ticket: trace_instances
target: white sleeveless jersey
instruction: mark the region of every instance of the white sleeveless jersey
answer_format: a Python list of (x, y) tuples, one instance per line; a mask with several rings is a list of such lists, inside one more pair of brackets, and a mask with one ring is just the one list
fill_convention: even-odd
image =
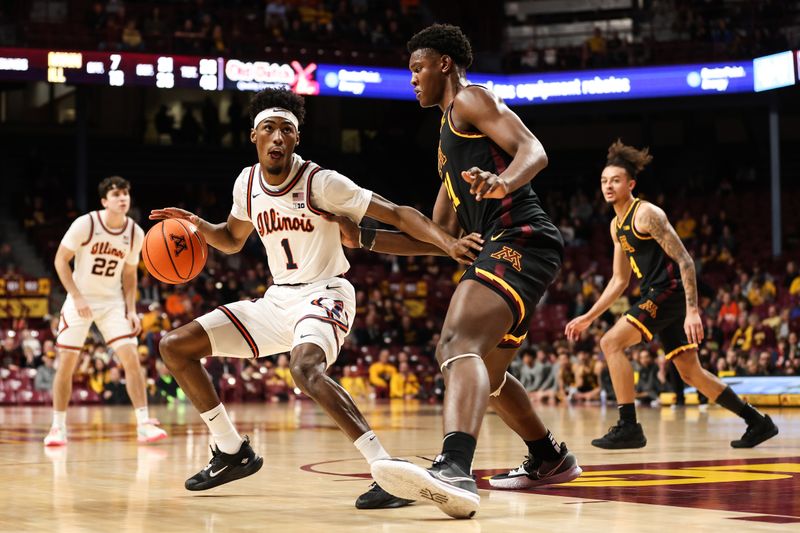
[(270, 186), (263, 177), (258, 163), (242, 170), (234, 185), (231, 215), (238, 219), (250, 221), (256, 230), (266, 250), (269, 268), (276, 284), (305, 284), (337, 276), (349, 270), (349, 264), (343, 251), (338, 223), (323, 220), (322, 213), (346, 216), (357, 223), (361, 221), (372, 199), (372, 192), (359, 187), (349, 179), (334, 171), (322, 169), (312, 162), (302, 160), (297, 154), (293, 154), (291, 171), (283, 184), (277, 187)]
[(120, 229), (112, 230), (106, 227), (98, 210), (79, 217), (74, 221), (61, 241), (61, 245), (75, 252), (73, 272), (73, 279), (81, 293), (91, 303), (113, 303), (124, 300), (121, 278), (124, 264), (137, 265), (143, 242), (144, 232), (133, 220), (126, 216), (126, 225)]

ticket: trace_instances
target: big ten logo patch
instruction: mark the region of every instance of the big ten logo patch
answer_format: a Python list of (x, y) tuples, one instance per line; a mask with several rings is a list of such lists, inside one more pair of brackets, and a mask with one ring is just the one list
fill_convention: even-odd
[(177, 258), (180, 254), (187, 249), (187, 245), (185, 236), (173, 234), (170, 234), (170, 238), (174, 245), (174, 254)]
[(630, 245), (627, 240), (627, 236), (623, 235), (622, 235), (620, 236), (619, 237), (619, 241), (621, 246), (624, 252), (631, 253), (631, 254), (635, 252), (635, 248)]
[(293, 207), (296, 209), (301, 209), (305, 208), (305, 193), (301, 191), (302, 192), (293, 192), (292, 197)]
[(521, 254), (515, 250), (507, 246), (503, 246), (500, 250), (492, 254), (491, 253), (491, 257), (499, 260), (504, 260), (510, 262), (514, 269), (521, 273), (522, 268), (521, 263)]
[(658, 307), (655, 303), (648, 299), (648, 300), (639, 305), (639, 308), (643, 310), (649, 314), (654, 320), (657, 315)]

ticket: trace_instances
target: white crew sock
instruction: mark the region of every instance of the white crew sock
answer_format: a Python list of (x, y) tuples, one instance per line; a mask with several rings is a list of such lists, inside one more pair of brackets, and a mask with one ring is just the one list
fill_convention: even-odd
[(201, 417), (208, 427), (211, 432), (215, 442), (220, 451), (227, 454), (234, 454), (238, 452), (244, 439), (238, 433), (228, 415), (224, 406), (221, 403), (210, 410), (200, 414)]
[(147, 423), (149, 419), (149, 413), (148, 408), (146, 405), (145, 407), (135, 408), (135, 412), (137, 421), (137, 425), (141, 426)]
[(66, 428), (66, 411), (53, 411), (53, 419), (52, 426), (64, 429)]
[(359, 450), (369, 464), (371, 464), (377, 460), (390, 459), (391, 457), (386, 451), (373, 431), (369, 431), (365, 433), (354, 442), (355, 447)]

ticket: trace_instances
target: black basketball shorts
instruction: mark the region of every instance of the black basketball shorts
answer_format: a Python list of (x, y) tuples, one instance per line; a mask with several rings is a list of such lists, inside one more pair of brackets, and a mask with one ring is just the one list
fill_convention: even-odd
[(527, 336), (530, 320), (535, 309), (546, 290), (556, 277), (561, 267), (563, 250), (560, 244), (545, 238), (530, 238), (517, 227), (486, 236), (483, 249), (476, 260), (463, 275), (462, 280), (474, 280), (485, 285), (495, 291), (508, 303), (513, 315), (513, 325), (497, 346), (501, 348), (510, 348), (519, 347)]
[(676, 289), (667, 288), (663, 289), (650, 288), (646, 290), (641, 297), (624, 315), (625, 319), (642, 333), (643, 339), (651, 342), (656, 334), (662, 345), (668, 359), (686, 351), (698, 348), (696, 343), (690, 343), (684, 329), (686, 313), (685, 291), (680, 287)]

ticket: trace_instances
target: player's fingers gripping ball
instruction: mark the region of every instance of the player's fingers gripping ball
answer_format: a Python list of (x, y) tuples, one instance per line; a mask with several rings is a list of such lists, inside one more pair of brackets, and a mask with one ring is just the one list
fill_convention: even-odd
[(160, 281), (171, 284), (179, 284), (187, 282), (197, 276), (203, 268), (206, 262), (208, 254), (207, 245), (205, 239), (195, 226), (186, 220), (176, 219), (166, 219), (154, 225), (145, 236), (142, 251), (142, 255), (146, 268), (151, 275)]

